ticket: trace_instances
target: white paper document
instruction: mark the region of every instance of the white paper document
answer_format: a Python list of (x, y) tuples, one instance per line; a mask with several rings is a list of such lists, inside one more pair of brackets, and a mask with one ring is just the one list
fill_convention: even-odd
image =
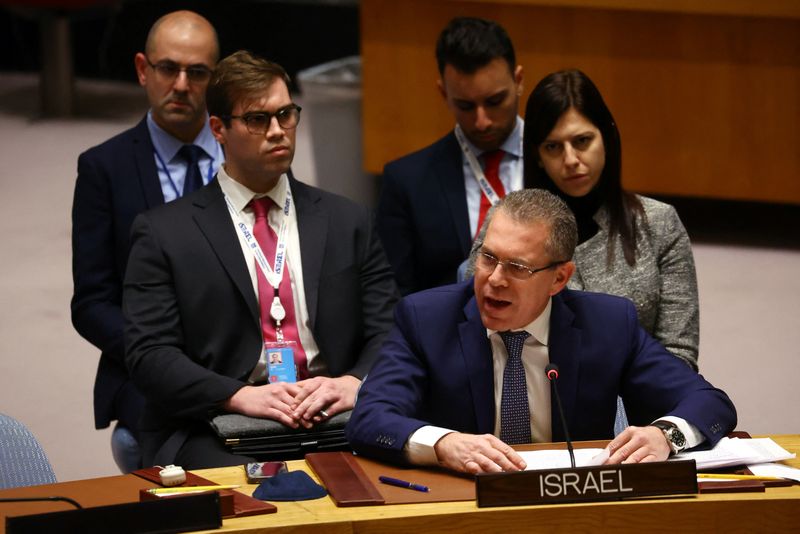
[[(560, 468), (569, 468), (571, 465), (568, 450), (541, 450), (539, 451), (520, 451), (519, 453), (527, 465), (526, 470), (534, 470)], [(604, 461), (608, 459), (608, 450), (604, 448), (585, 448), (581, 449), (574, 449), (576, 467), (602, 465)]]
[(676, 455), (669, 460), (685, 460), (692, 459), (696, 461), (698, 470), (724, 467), (738, 465), (749, 465), (780, 461), (797, 457), (781, 447), (770, 438), (747, 439), (731, 438), (723, 438), (713, 449), (705, 451), (684, 452)]
[(790, 479), (800, 482), (800, 469), (795, 468), (785, 465), (773, 463), (765, 463), (767, 464), (748, 465), (748, 469), (756, 476), (775, 477)]

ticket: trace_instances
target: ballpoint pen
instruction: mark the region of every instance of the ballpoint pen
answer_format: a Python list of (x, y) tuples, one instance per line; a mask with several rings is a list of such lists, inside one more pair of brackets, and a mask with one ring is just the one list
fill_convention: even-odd
[(413, 490), (421, 492), (428, 492), (430, 491), (429, 487), (398, 479), (386, 476), (379, 476), (379, 481), (385, 484), (394, 486)]

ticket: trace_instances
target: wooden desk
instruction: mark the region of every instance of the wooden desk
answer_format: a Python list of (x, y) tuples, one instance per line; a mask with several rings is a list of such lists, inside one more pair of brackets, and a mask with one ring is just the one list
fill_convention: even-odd
[[(301, 532), (318, 532), (326, 534), (347, 533), (427, 532), (436, 531), (459, 532), (505, 532), (514, 531), (537, 532), (570, 531), (601, 532), (605, 531), (624, 532), (783, 532), (796, 531), (800, 522), (800, 486), (767, 489), (765, 493), (702, 494), (694, 497), (586, 504), (575, 504), (478, 509), (474, 502), (392, 505), (352, 508), (337, 508), (329, 498), (292, 503), (274, 503), (279, 507), (276, 514), (224, 520), (221, 531), (240, 533), (269, 532), (293, 528)], [(221, 484), (246, 484), (241, 468), (221, 468), (199, 471), (200, 475)], [(778, 443), (791, 452), (800, 453), (800, 435), (773, 436)], [(290, 469), (309, 471), (303, 461), (289, 462)], [(794, 459), (786, 463), (800, 469), (800, 460)], [(244, 485), (242, 491), (250, 493), (257, 487)]]
[(361, 0), (362, 106), (364, 169), (379, 175), (385, 163), (433, 142), (453, 128), (453, 119), (436, 88), (437, 70), (434, 54), (436, 37), (452, 17), (459, 15), (489, 18), (503, 24), (514, 43), (518, 61), (524, 68), (524, 91), (520, 103), (522, 113), (533, 86), (550, 71), (580, 67), (598, 86), (619, 125), (623, 149), (623, 183), (628, 189), (643, 193), (800, 204), (800, 150), (800, 12), (800, 1), (787, 0)]

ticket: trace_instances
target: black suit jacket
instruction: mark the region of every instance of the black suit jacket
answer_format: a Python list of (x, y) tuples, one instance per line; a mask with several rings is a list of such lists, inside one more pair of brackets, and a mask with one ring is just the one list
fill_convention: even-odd
[(122, 300), (122, 286), (129, 249), (129, 234), (131, 223), (136, 215), (148, 209), (164, 203), (163, 197), (153, 156), (153, 148), (145, 118), (136, 126), (81, 154), (78, 159), (78, 175), (75, 188), (72, 215), (72, 237), (74, 293), (71, 303), (72, 322), (80, 335), (101, 350), (94, 388), (94, 411), (96, 428), (106, 428), (115, 417), (114, 400), (119, 390), (129, 379), (124, 363)]
[(378, 231), (395, 274), (402, 295), (417, 291), (455, 282), (458, 266), (468, 257), (472, 243), (470, 232), (461, 150), (454, 133), (451, 132), (430, 146), (387, 164), (384, 169), (383, 182), (377, 213)]
[[(259, 357), (261, 349), (258, 303), (240, 245), (217, 180), (192, 195), (138, 216), (133, 225), (131, 253), (125, 280), (124, 303), (127, 364), (134, 380), (147, 399), (141, 430), (145, 464), (172, 460), (187, 432), (195, 424), (202, 423), (220, 404), (243, 386)], [(332, 377), (348, 374), (361, 378), (367, 373), (392, 322), (392, 308), (398, 296), (393, 277), (373, 227), (369, 211), (346, 199), (289, 179), (297, 215), (305, 292), (313, 334)], [(160, 451), (169, 438), (169, 445)]]

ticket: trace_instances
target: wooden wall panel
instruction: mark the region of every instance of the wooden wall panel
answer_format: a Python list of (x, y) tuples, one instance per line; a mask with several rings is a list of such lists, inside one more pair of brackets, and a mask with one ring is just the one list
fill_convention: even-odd
[(438, 33), (454, 15), (469, 15), (496, 19), (509, 31), (525, 73), (525, 88), (520, 111), (536, 81), (553, 70), (577, 66), (597, 83), (618, 123), (623, 139), (623, 177), (626, 187), (640, 192), (715, 198), (800, 203), (800, 19), (793, 17), (743, 16), (578, 7), (559, 7), (519, 1), (487, 1), (362, 0), (363, 113), (365, 169), (378, 174), (386, 162), (428, 144), (452, 128), (453, 122), (434, 84), (438, 76), (433, 49)]

